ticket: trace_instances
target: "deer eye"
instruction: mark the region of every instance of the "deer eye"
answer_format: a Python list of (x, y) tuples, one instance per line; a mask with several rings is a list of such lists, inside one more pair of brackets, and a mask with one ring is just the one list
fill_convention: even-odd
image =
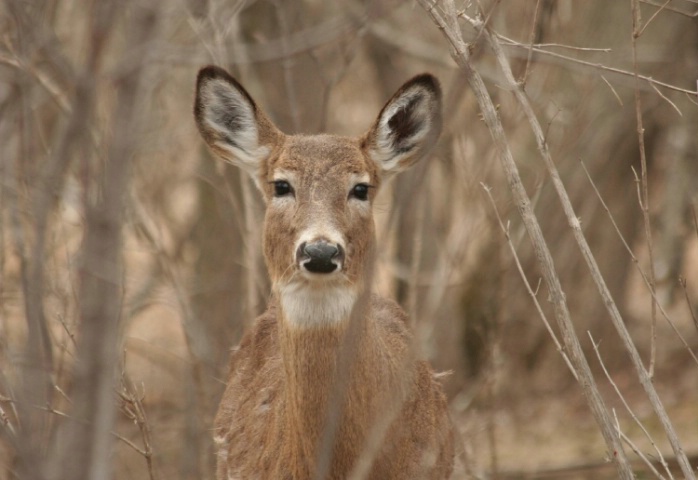
[(274, 186), (274, 197), (282, 197), (290, 194), (294, 191), (291, 186), (287, 181), (283, 180), (279, 180), (272, 182)]
[(350, 197), (352, 197), (363, 201), (368, 200), (368, 197), (370, 185), (363, 183), (359, 183), (353, 187), (350, 193)]

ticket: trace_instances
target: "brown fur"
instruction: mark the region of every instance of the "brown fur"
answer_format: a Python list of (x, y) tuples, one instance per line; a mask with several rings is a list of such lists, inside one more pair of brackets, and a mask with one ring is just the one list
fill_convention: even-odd
[[(340, 340), (339, 333), (330, 329), (308, 332), (290, 331), (279, 318), (278, 304), (274, 299), (266, 313), (260, 316), (232, 356), (228, 384), (215, 421), (215, 435), (221, 439), (217, 474), (219, 479), (237, 478), (312, 479), (318, 441), (321, 437), (336, 365), (336, 353)], [(453, 461), (453, 432), (447, 412), (446, 400), (427, 363), (408, 359), (410, 338), (406, 330), (404, 312), (391, 301), (374, 296), (370, 303), (371, 314), (366, 320), (360, 339), (360, 350), (355, 360), (338, 434), (335, 442), (329, 479), (346, 479), (360, 454), (370, 430), (387, 412), (387, 407), (394, 404), (388, 396), (399, 396), (404, 389), (404, 401), (381, 446), (369, 474), (369, 479), (442, 479), (450, 477)]]
[[(202, 136), (218, 155), (247, 169), (254, 176), (267, 204), (264, 225), (264, 254), (274, 289), (267, 311), (254, 322), (232, 355), (228, 380), (215, 422), (215, 438), (218, 450), (217, 479), (343, 479), (363, 472), (368, 479), (448, 479), (453, 468), (454, 435), (444, 395), (428, 364), (414, 357), (413, 341), (407, 331), (404, 312), (393, 302), (369, 294), (375, 237), (371, 205), (383, 178), (418, 161), (434, 144), (440, 129), (440, 91), (435, 78), (424, 74), (405, 84), (385, 106), (370, 131), (358, 139), (328, 135), (286, 136), (277, 130), (239, 84), (220, 68), (208, 67), (199, 73), (195, 116)], [(295, 252), (304, 239), (336, 243), (346, 251), (338, 269), (330, 273), (307, 273)], [(275, 194), (274, 181), (286, 180), (293, 190), (288, 194)], [(351, 197), (357, 184), (370, 184), (368, 198)]]

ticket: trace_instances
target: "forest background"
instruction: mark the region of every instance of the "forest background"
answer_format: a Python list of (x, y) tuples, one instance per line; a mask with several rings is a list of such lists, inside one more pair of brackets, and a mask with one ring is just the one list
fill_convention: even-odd
[(195, 75), (201, 66), (214, 63), (230, 70), (285, 133), (363, 134), (391, 94), (412, 75), (428, 70), (440, 78), (444, 94), (444, 130), (432, 158), (390, 183), (374, 207), (380, 246), (375, 283), (381, 293), (397, 300), (410, 314), (420, 350), (440, 372), (463, 443), (464, 475), (476, 478), (616, 478), (631, 470), (643, 478), (695, 478), (698, 448), (698, 0), (375, 1), (59, 0), (36, 2), (5, 0), (0, 6), (0, 479), (212, 479), (214, 459), (210, 427), (224, 384), (229, 352), (253, 318), (263, 310), (270, 289), (259, 247), (263, 207), (256, 188), (239, 171), (212, 158), (196, 132), (192, 114)]

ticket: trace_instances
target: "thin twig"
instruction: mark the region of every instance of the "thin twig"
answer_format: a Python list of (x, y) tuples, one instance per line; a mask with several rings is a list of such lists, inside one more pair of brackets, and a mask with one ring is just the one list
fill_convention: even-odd
[[(673, 7), (664, 6), (660, 4), (654, 2), (650, 0), (639, 0), (643, 3), (654, 6), (663, 8), (669, 11), (675, 12), (688, 17), (694, 18), (698, 17), (698, 10), (692, 13), (686, 12)], [(694, 1), (690, 0), (684, 0), (688, 2), (695, 3)]]
[[(636, 75), (632, 72), (614, 67), (610, 67), (599, 63), (590, 62), (542, 49), (533, 47), (534, 52), (571, 62), (626, 76), (635, 77)], [(698, 97), (698, 91), (685, 89), (663, 82), (654, 79), (645, 75), (637, 74), (638, 78), (650, 84), (656, 85), (667, 89), (687, 94), (692, 97)], [(498, 33), (493, 33), (496, 37), (504, 41), (503, 45), (519, 48), (528, 49), (529, 46), (516, 41)]]
[(72, 344), (76, 349), (77, 345), (76, 340), (74, 335), (70, 330), (67, 325), (62, 315), (57, 315), (57, 317), (64, 330), (68, 336), (71, 341)]
[[(43, 411), (78, 424), (84, 425), (87, 423), (84, 419), (77, 418), (65, 412), (56, 409), (48, 405), (28, 405), (29, 407), (39, 411)], [(130, 447), (141, 455), (145, 455), (145, 452), (133, 442), (119, 434), (119, 433), (112, 430), (109, 434)], [(8, 398), (2, 398), (1, 400), (14, 405), (18, 401)]]
[[(501, 0), (495, 0), (491, 3), (490, 8), (485, 16), (482, 6), (479, 0), (478, 3), (483, 21), (483, 26), (488, 26), (493, 15), (496, 9), (500, 5)], [(455, 22), (455, 18), (453, 14), (455, 13), (455, 7), (453, 7), (450, 12), (447, 12), (448, 16), (453, 17)], [(473, 43), (477, 43), (479, 39), (480, 34), (478, 31), (478, 36)], [(453, 2), (447, 2), (446, 5), (453, 6)]]
[(418, 193), (414, 199), (416, 212), (415, 225), (415, 233), (413, 237), (410, 259), (410, 274), (408, 284), (408, 306), (407, 310), (410, 320), (410, 324), (413, 328), (418, 319), (418, 313), (417, 309), (418, 299), (418, 286), (419, 274), (423, 248), (423, 240), (425, 233), (426, 195)]
[[(17, 433), (9, 417), (6, 413), (2, 407), (1, 402), (0, 404), (0, 422), (7, 431), (13, 438), (17, 436)], [(0, 397), (0, 402), (6, 400)]]
[[(590, 175), (583, 161), (582, 166), (590, 183), (596, 194), (602, 206), (606, 212), (624, 247), (628, 253), (632, 262), (637, 268), (645, 284), (649, 290), (650, 284), (647, 276), (641, 267), (638, 259), (633, 252), (619, 228), (611, 212), (597, 188)], [(649, 291), (655, 301), (659, 311), (673, 330), (695, 362), (698, 364), (698, 358), (684, 337), (669, 316), (656, 296), (656, 292)]]
[(637, 39), (641, 34), (641, 24), (639, 0), (630, 0), (632, 12), (632, 31), (631, 38), (633, 66), (635, 77), (635, 87), (634, 92), (638, 142), (641, 165), (641, 182), (639, 186), (641, 193), (640, 206), (643, 216), (645, 235), (649, 259), (649, 282), (652, 295), (651, 302), (651, 331), (649, 377), (653, 379), (656, 360), (656, 303), (654, 299), (654, 294), (656, 290), (656, 278), (654, 264), (654, 257), (651, 226), (649, 215), (648, 175), (643, 122), (638, 73), (637, 50)]
[[(599, 351), (597, 342), (595, 342), (590, 331), (586, 331), (590, 340), (600, 365), (607, 379), (613, 388), (626, 410), (645, 435), (656, 452), (661, 464), (665, 469), (671, 479), (674, 479), (667, 463), (652, 437), (627, 402), (624, 396), (608, 371)], [(633, 448), (640, 456), (644, 459), (637, 449)], [(619, 435), (621, 433), (620, 427), (618, 428)]]
[[(645, 30), (650, 24), (668, 5), (672, 0), (666, 0), (666, 2), (658, 9), (655, 12), (650, 18), (644, 25), (637, 34), (638, 39), (643, 34)], [(638, 8), (639, 10), (639, 6), (638, 4)]]
[(573, 45), (569, 45), (557, 43), (532, 43), (534, 44), (529, 44), (529, 48), (534, 48), (538, 49), (543, 48), (559, 48), (568, 50), (588, 52), (594, 52), (609, 53), (613, 51), (611, 48), (605, 48), (583, 47)]
[(150, 480), (155, 480), (158, 478), (153, 463), (153, 458), (154, 454), (152, 445), (151, 430), (142, 401), (143, 395), (137, 395), (134, 390), (133, 383), (122, 374), (122, 390), (118, 394), (122, 402), (121, 409), (128, 418), (136, 424), (141, 434), (143, 445), (143, 449), (139, 451), (145, 459), (147, 466)]
[(613, 86), (611, 84), (603, 75), (600, 75), (603, 81), (607, 84), (618, 101), (620, 106), (623, 106), (623, 103), (620, 97)]
[(679, 282), (682, 287), (686, 301), (687, 306), (689, 310), (694, 326), (698, 332), (698, 319), (692, 305), (693, 305), (688, 293), (687, 286), (687, 282), (685, 278), (679, 276)]
[[(300, 31), (289, 33), (286, 38), (278, 39), (270, 39), (264, 42), (252, 42), (246, 43), (237, 39), (219, 38), (215, 46), (207, 45), (209, 52), (219, 63), (227, 63), (236, 65), (280, 61), (286, 57), (300, 54), (332, 44), (346, 37), (354, 37), (364, 28), (367, 20), (365, 15), (350, 16), (344, 15), (338, 15), (318, 24), (314, 24)], [(170, 42), (163, 42), (157, 45), (158, 49), (162, 54), (153, 60), (169, 65), (174, 64), (201, 64), (200, 48), (188, 49), (179, 45), (175, 49)], [(205, 39), (208, 33), (198, 25), (197, 21), (189, 19), (188, 24), (197, 35)]]
[(645, 454), (643, 454), (630, 438), (623, 432), (619, 430), (618, 432), (621, 438), (645, 464), (653, 473), (656, 477), (662, 480), (665, 480), (665, 477), (659, 473), (659, 472)]
[(290, 112), (293, 133), (299, 132), (300, 128), (300, 113), (294, 80), (294, 59), (289, 53), (290, 48), (288, 42), (290, 31), (288, 23), (289, 8), (293, 8), (294, 3), (278, 0), (274, 0), (275, 14), (278, 26), (282, 53), (281, 64), (283, 71), (283, 77), (285, 92), (287, 99)]
[(576, 381), (580, 381), (575, 369), (571, 363), (564, 349), (551, 326), (537, 298), (537, 292), (540, 285), (539, 284), (534, 292), (526, 276), (517, 253), (509, 232), (509, 226), (504, 225), (495, 202), (491, 194), (491, 188), (481, 182), (482, 187), (485, 191), (491, 204), (500, 227), (505, 236), (517, 268), (526, 288), (534, 303), (536, 309), (555, 345), (557, 350), (561, 355)]
[(534, 16), (533, 20), (531, 24), (531, 28), (529, 36), (529, 47), (525, 67), (524, 72), (520, 80), (520, 83), (524, 89), (526, 84), (528, 78), (530, 65), (532, 57), (533, 51), (533, 46), (535, 38), (535, 33), (538, 22), (538, 17), (540, 9), (540, 1), (542, 0), (537, 0), (534, 12)]
[(683, 116), (682, 112), (681, 111), (675, 103), (673, 102), (660, 91), (654, 84), (650, 83), (650, 85), (658, 95), (673, 107), (675, 111), (680, 115), (678, 116)]
[[(31, 74), (45, 90), (49, 93), (51, 97), (64, 113), (68, 114), (72, 113), (72, 107), (67, 97), (51, 79), (41, 71), (34, 67), (23, 62), (18, 58), (15, 59), (0, 55), (0, 63), (5, 64), (24, 71)], [(5, 45), (10, 46), (9, 42)]]

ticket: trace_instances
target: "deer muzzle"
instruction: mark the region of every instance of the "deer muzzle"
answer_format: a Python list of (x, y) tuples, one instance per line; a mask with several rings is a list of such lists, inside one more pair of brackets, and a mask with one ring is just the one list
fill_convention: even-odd
[(300, 268), (312, 273), (321, 274), (328, 274), (341, 269), (345, 254), (344, 249), (340, 244), (331, 243), (323, 239), (311, 242), (304, 242), (300, 244), (296, 252), (296, 260)]

